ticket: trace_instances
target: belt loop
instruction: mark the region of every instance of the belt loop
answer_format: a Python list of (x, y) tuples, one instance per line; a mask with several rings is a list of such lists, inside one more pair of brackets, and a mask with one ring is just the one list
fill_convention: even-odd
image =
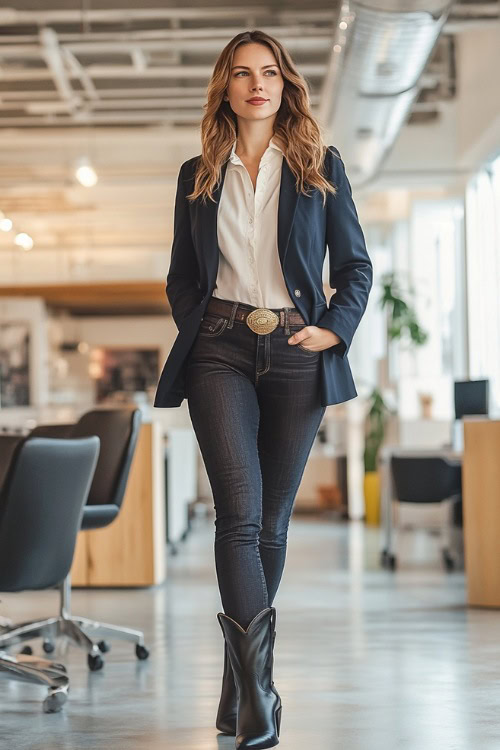
[(233, 302), (232, 308), (229, 321), (227, 328), (229, 329), (233, 328), (233, 324), (236, 313), (238, 306), (238, 301), (234, 301), (236, 302)]
[(284, 309), (284, 334), (288, 336), (290, 335), (289, 313), (289, 310), (286, 306)]

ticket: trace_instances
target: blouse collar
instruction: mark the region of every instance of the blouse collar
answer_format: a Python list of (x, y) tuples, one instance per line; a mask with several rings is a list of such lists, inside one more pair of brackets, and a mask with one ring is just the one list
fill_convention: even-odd
[[(273, 156), (276, 156), (278, 152), (283, 155), (284, 153), (275, 140), (274, 137), (271, 137), (268, 147), (264, 153), (261, 159), (261, 164), (265, 163), (267, 160)], [(238, 164), (243, 165), (243, 163), (238, 155), (235, 153), (237, 144), (237, 138), (233, 144), (229, 159), (233, 164)]]

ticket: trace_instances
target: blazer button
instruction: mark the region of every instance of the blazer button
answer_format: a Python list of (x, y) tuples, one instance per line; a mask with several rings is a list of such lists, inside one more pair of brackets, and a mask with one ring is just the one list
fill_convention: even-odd
[(294, 292), (295, 296), (300, 297), (301, 295), (301, 291), (299, 289), (295, 289)]

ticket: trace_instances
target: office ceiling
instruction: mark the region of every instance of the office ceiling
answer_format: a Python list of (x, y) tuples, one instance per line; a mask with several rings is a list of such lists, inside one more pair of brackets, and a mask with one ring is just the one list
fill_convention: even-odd
[[(0, 232), (0, 287), (104, 283), (164, 282), (169, 264), (176, 179), (180, 163), (199, 152), (199, 128), (208, 79), (218, 53), (231, 37), (245, 29), (259, 28), (277, 36), (285, 44), (309, 84), (313, 110), (317, 115), (329, 83), (326, 79), (337, 24), (347, 0), (302, 2), (297, 0), (256, 4), (194, 0), (182, 6), (169, 0), (146, 0), (145, 4), (123, 0), (78, 3), (67, 0), (6, 0), (8, 6), (0, 9), (0, 210), (15, 223), (12, 232)], [(419, 93), (411, 105), (407, 124), (424, 125), (439, 121), (442, 106), (455, 97), (455, 38), (464, 30), (499, 23), (499, 3), (470, 0), (454, 4), (419, 81)], [(75, 161), (86, 155), (95, 167), (100, 180), (94, 188), (83, 188), (74, 178)], [(28, 253), (14, 245), (15, 232), (28, 232), (36, 243)], [(429, 179), (442, 182), (440, 173)], [(156, 308), (156, 294), (152, 294), (152, 306)]]
[[(287, 46), (310, 86), (313, 109), (317, 107), (331, 52), (332, 39), (341, 9), (341, 1), (304, 3), (299, 0), (251, 4), (218, 0), (195, 0), (183, 5), (163, 0), (147, 0), (146, 4), (124, 0), (109, 0), (97, 3), (60, 0), (7, 0), (8, 6), (0, 9), (0, 128), (71, 127), (86, 125), (138, 127), (159, 124), (182, 127), (199, 123), (208, 79), (217, 54), (232, 36), (247, 28), (261, 28), (278, 37)], [(451, 42), (455, 33), (467, 25), (499, 22), (498, 0), (482, 2), (467, 0), (452, 7), (442, 35), (425, 71), (419, 98), (414, 104), (411, 116), (420, 120), (436, 117), (435, 101), (453, 94), (453, 71)]]

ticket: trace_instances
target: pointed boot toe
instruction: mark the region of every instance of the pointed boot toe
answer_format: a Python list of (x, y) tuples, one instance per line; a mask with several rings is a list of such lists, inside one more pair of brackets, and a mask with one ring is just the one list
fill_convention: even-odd
[(275, 713), (274, 727), (271, 732), (266, 732), (253, 735), (238, 735), (236, 738), (236, 746), (237, 750), (263, 750), (266, 748), (271, 748), (279, 744), (279, 738), (282, 706), (281, 708), (281, 701)]
[(233, 619), (221, 612), (217, 615), (224, 634), (237, 692), (236, 750), (262, 750), (273, 747), (279, 743), (279, 734), (281, 718), (281, 700), (273, 681), (273, 652), (276, 610), (272, 607), (263, 610), (254, 618), (245, 630)]

